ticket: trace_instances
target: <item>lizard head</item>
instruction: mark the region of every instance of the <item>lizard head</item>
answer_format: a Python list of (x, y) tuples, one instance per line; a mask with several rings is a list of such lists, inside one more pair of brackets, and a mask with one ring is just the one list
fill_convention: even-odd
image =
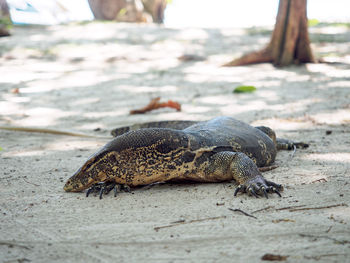
[(106, 164), (107, 152), (98, 152), (92, 156), (85, 162), (83, 166), (76, 171), (67, 181), (63, 189), (67, 192), (79, 192), (84, 190), (88, 188), (92, 185), (96, 183), (105, 181), (107, 178), (106, 172), (107, 170)]

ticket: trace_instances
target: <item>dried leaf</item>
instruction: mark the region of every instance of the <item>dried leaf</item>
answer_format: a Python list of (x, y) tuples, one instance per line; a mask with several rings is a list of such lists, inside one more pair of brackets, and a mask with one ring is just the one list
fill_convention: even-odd
[(193, 54), (185, 54), (177, 58), (179, 59), (179, 60), (184, 62), (195, 61), (204, 61), (205, 59), (205, 57)]
[(181, 111), (181, 105), (177, 102), (171, 101), (173, 100), (168, 100), (168, 102), (163, 103), (159, 103), (160, 99), (160, 97), (159, 97), (152, 99), (148, 105), (140, 109), (132, 110), (131, 109), (130, 114), (142, 114), (149, 111), (160, 108), (168, 107), (176, 109), (177, 111)]
[(267, 261), (283, 261), (287, 260), (287, 258), (288, 256), (277, 255), (273, 254), (268, 254), (268, 253), (264, 255), (263, 255), (261, 259)]
[(19, 94), (20, 92), (19, 88), (13, 88), (11, 91), (11, 93), (15, 94)]

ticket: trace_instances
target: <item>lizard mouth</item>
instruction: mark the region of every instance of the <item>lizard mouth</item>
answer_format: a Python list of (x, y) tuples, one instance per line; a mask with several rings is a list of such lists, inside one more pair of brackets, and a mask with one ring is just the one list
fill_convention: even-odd
[(74, 188), (73, 187), (71, 180), (69, 179), (64, 186), (64, 191), (68, 192), (72, 192)]
[(80, 169), (74, 173), (74, 175), (69, 178), (63, 187), (64, 191), (69, 192), (79, 192), (83, 190), (82, 187), (83, 189), (82, 185), (77, 178), (81, 172), (81, 169)]
[(83, 176), (86, 172), (87, 171), (83, 170), (80, 168), (68, 179), (63, 188), (65, 192), (80, 192), (88, 188), (93, 184), (94, 184), (95, 180), (87, 176)]
[(87, 188), (88, 187), (85, 187), (81, 184), (74, 182), (70, 181), (72, 180), (70, 178), (66, 183), (63, 188), (65, 190), (63, 191), (70, 192), (80, 192)]

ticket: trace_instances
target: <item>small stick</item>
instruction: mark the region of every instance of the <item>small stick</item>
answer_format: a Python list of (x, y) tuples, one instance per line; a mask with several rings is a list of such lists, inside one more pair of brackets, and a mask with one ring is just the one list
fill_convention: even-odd
[(22, 248), (29, 250), (30, 248), (30, 247), (22, 245), (12, 242), (0, 241), (0, 245), (7, 245), (9, 247), (14, 247), (14, 246)]
[(177, 223), (175, 222), (169, 225), (160, 226), (156, 227), (154, 227), (154, 230), (157, 231), (161, 229), (166, 228), (172, 227), (184, 224), (188, 224), (196, 222), (200, 222), (210, 220), (214, 220), (224, 218), (226, 218), (226, 216), (221, 216), (217, 217), (213, 217), (200, 219), (193, 220), (186, 222), (181, 220), (176, 222), (179, 222)]
[(235, 212), (239, 212), (249, 217), (251, 217), (256, 219), (258, 218), (254, 216), (247, 213), (240, 209), (236, 209), (228, 208), (230, 210)]
[(322, 209), (331, 208), (335, 207), (344, 206), (348, 207), (348, 205), (344, 203), (340, 203), (342, 204), (338, 204), (326, 206), (316, 207), (312, 207), (298, 208), (290, 209), (289, 212), (299, 211), (306, 210), (315, 210)]
[(319, 260), (323, 257), (330, 257), (334, 256), (343, 255), (345, 256), (347, 254), (337, 254), (333, 253), (335, 254), (325, 254), (317, 256), (303, 256), (307, 259), (313, 259), (318, 261)]
[(333, 226), (331, 226), (324, 232), (329, 233)]
[(40, 187), (40, 185), (27, 181), (24, 177), (23, 179), (26, 183), (31, 184), (38, 187), (39, 185)]
[(321, 238), (328, 239), (333, 241), (339, 244), (343, 244), (342, 245), (350, 243), (350, 241), (346, 240), (339, 240), (331, 237), (325, 236), (318, 236), (307, 234), (299, 234), (299, 236), (303, 237), (316, 238), (314, 239)]
[(306, 205), (300, 205), (296, 206), (291, 206), (279, 208), (275, 209), (277, 210), (275, 211), (286, 210), (293, 208), (303, 207)]
[(326, 182), (328, 181), (324, 178), (320, 178), (320, 179), (315, 180), (310, 183), (321, 182)]
[(80, 137), (95, 138), (99, 138), (106, 139), (106, 138), (110, 139), (111, 137), (102, 136), (98, 136), (80, 133), (70, 132), (57, 130), (53, 129), (39, 128), (25, 127), (11, 126), (0, 126), (1, 131), (2, 130), (15, 131), (23, 132), (36, 133), (42, 133), (58, 135), (62, 135)]
[(257, 210), (253, 211), (252, 214), (266, 210), (271, 209), (269, 208), (273, 208), (273, 206), (267, 206), (267, 207)]

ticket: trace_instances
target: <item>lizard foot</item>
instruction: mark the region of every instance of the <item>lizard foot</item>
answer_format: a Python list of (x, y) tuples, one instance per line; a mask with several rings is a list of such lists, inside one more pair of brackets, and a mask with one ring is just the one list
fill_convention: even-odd
[(234, 193), (234, 197), (235, 196), (240, 192), (255, 196), (257, 198), (262, 195), (268, 198), (268, 193), (276, 193), (280, 198), (281, 196), (280, 191), (283, 191), (283, 186), (267, 180), (260, 176), (256, 176), (256, 177), (248, 181), (243, 184), (240, 184), (236, 189)]
[(294, 142), (294, 146), (297, 148), (302, 148), (302, 149), (310, 147), (309, 146), (309, 144), (302, 142)]
[(296, 142), (285, 139), (279, 138), (277, 138), (277, 149), (280, 150), (294, 150), (294, 152), (296, 148), (299, 148), (304, 149), (309, 147), (309, 144), (302, 142)]
[(107, 194), (111, 191), (113, 190), (114, 192), (114, 197), (116, 197), (118, 192), (119, 192), (122, 190), (126, 191), (127, 192), (131, 192), (130, 187), (127, 185), (121, 185), (114, 182), (101, 182), (91, 186), (87, 191), (86, 193), (86, 197), (88, 197), (90, 193), (97, 193), (99, 194), (99, 198), (102, 199), (103, 194)]

